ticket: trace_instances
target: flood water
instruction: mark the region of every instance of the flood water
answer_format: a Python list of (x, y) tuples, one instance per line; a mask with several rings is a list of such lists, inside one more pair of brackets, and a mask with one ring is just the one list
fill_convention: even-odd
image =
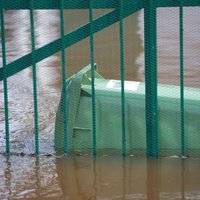
[[(32, 86), (32, 68), (30, 67), (9, 78), (8, 83), (10, 138), (11, 157), (4, 157), (5, 146), (3, 81), (0, 84), (0, 199), (56, 199), (83, 200), (144, 199), (154, 200), (159, 199), (200, 199), (200, 159), (194, 158), (187, 159), (171, 158), (164, 158), (156, 160), (129, 156), (123, 160), (121, 156), (102, 155), (94, 159), (88, 155), (61, 158), (53, 156), (54, 150), (54, 131), (56, 111), (60, 97), (61, 85), (61, 57), (59, 52), (37, 64), (38, 103), (40, 152), (42, 155), (37, 159), (31, 155), (34, 151), (33, 91)], [(158, 79), (159, 83), (179, 85), (179, 17), (178, 8), (171, 9), (158, 9), (157, 33), (158, 37)], [(124, 19), (125, 71), (125, 80), (131, 80), (144, 81), (144, 32), (143, 11)], [(184, 8), (184, 45), (185, 85), (191, 87), (200, 87), (200, 72), (199, 68), (200, 58), (200, 12), (198, 8)], [(98, 65), (100, 74), (109, 79), (120, 79), (119, 24), (114, 25), (96, 34), (94, 38), (95, 42), (95, 61)], [(31, 52), (29, 11), (5, 11), (6, 47), (7, 63), (11, 63), (16, 59)], [(36, 49), (60, 37), (59, 26), (59, 11), (38, 11), (34, 11), (35, 19)], [(67, 77), (68, 77), (90, 63), (89, 44), (88, 38), (66, 50)], [(65, 12), (65, 33), (69, 32), (88, 22), (88, 10), (81, 11), (76, 10)], [(107, 10), (94, 10), (95, 18), (109, 11)], [(2, 58), (0, 58), (0, 66), (2, 66)], [(0, 57), (2, 57), (2, 52), (0, 48)]]
[(199, 160), (191, 159), (182, 160), (169, 158), (156, 160), (147, 160), (143, 158), (138, 158), (128, 157), (124, 160), (121, 156), (117, 157), (104, 156), (94, 159), (88, 156), (76, 156), (59, 159), (53, 158), (40, 158), (36, 162), (35, 158), (21, 157), (12, 156), (8, 161), (6, 158), (1, 158), (1, 181), (0, 185), (1, 193), (1, 199), (21, 199), (25, 198), (34, 199), (61, 199), (84, 200), (132, 200), (139, 200), (150, 199), (155, 200), (159, 199), (166, 200), (171, 199), (175, 200), (182, 199), (200, 199), (199, 184), (200, 186)]

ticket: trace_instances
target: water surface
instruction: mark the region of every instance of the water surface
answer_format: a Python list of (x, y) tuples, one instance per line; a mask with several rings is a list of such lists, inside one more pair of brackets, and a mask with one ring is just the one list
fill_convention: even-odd
[[(29, 154), (34, 153), (34, 134), (32, 72), (32, 68), (30, 67), (8, 79), (9, 116), (10, 128), (10, 144), (12, 156), (7, 158), (0, 154), (0, 199), (67, 199), (78, 200), (95, 199), (100, 200), (127, 199), (200, 199), (200, 159), (190, 159), (168, 158), (156, 160), (147, 160), (143, 158), (128, 157), (124, 159), (119, 156), (109, 156), (105, 154), (95, 160), (89, 156), (78, 156), (63, 158), (59, 158), (43, 156), (37, 160)], [(39, 124), (40, 154), (54, 153), (53, 140), (55, 115), (60, 97), (61, 85), (61, 60), (59, 52), (37, 64), (38, 101), (39, 111)], [(174, 9), (158, 9), (158, 79), (160, 83), (179, 85), (179, 43), (178, 10)], [(125, 48), (125, 74), (126, 80), (144, 81), (144, 34), (143, 11), (125, 19), (124, 26), (125, 36), (124, 40)], [(200, 13), (198, 8), (184, 8), (184, 41), (185, 49), (184, 53), (185, 73), (185, 85), (191, 87), (200, 87), (199, 55), (200, 39)], [(6, 44), (7, 64), (32, 51), (31, 50), (29, 11), (5, 11)], [(95, 61), (98, 65), (100, 73), (107, 79), (120, 79), (119, 40), (119, 25), (116, 24), (95, 35)], [(35, 11), (36, 49), (60, 37), (59, 26), (59, 11), (40, 11)], [(74, 74), (90, 62), (89, 45), (88, 38), (66, 50), (67, 76)], [(66, 33), (88, 22), (88, 10), (80, 11), (75, 10), (65, 12)], [(5, 145), (3, 83), (0, 81), (0, 152), (5, 153)], [(109, 10), (95, 10), (95, 17), (99, 16)], [(2, 58), (0, 58), (0, 66), (2, 66)]]
[(124, 159), (120, 156), (108, 156), (104, 155), (95, 159), (89, 156), (78, 156), (63, 158), (45, 157), (41, 157), (37, 160), (29, 157), (17, 157), (13, 156), (9, 159), (2, 157), (0, 159), (1, 163), (0, 184), (0, 199), (61, 199), (84, 200), (91, 200), (95, 199), (100, 200), (149, 200), (166, 200), (171, 199), (175, 200), (182, 199), (192, 199), (196, 200), (200, 199), (200, 172), (199, 174), (200, 163), (199, 159), (190, 159), (166, 158), (156, 160), (152, 159), (138, 158), (128, 157)]

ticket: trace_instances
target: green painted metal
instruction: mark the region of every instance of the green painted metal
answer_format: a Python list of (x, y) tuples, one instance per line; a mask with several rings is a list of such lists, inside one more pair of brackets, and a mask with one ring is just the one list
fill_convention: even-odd
[(91, 69), (91, 79), (92, 97), (92, 123), (93, 141), (93, 154), (95, 157), (96, 153), (96, 102), (95, 87), (94, 66), (94, 39), (93, 22), (93, 0), (89, 0), (89, 13), (90, 31), (90, 51)]
[(7, 78), (7, 73), (6, 56), (6, 48), (5, 33), (4, 18), (3, 1), (1, 0), (1, 5), (0, 3), (1, 9), (1, 32), (2, 54), (3, 72), (3, 76), (4, 94), (4, 102), (5, 120), (5, 125), (6, 143), (6, 152), (9, 156), (10, 151), (9, 134), (9, 117), (8, 100), (8, 95)]
[[(64, 36), (64, 47), (67, 48), (80, 41), (88, 37), (90, 32), (89, 30), (90, 26), (89, 22), (81, 27), (69, 33)], [(96, 33), (119, 21), (119, 17), (118, 15), (119, 11), (116, 9), (94, 20), (93, 25), (93, 29), (94, 33)], [(35, 59), (36, 63), (60, 51), (61, 51), (61, 39), (58, 39), (48, 44), (43, 46), (44, 47), (38, 48), (35, 52)], [(9, 77), (19, 72), (28, 67), (32, 64), (32, 53), (30, 53), (8, 64), (7, 65), (7, 77)], [(136, 0), (134, 4), (130, 7), (129, 4), (124, 5), (124, 9), (127, 11), (124, 14), (124, 18), (138, 11), (143, 7), (145, 2), (139, 1), (141, 0)], [(0, 81), (3, 80), (4, 76), (3, 72), (3, 68), (1, 66), (0, 71)]]
[[(180, 0), (156, 0), (156, 7), (179, 7), (180, 5)], [(200, 1), (198, 0), (186, 0), (188, 1), (184, 1), (183, 4), (184, 8), (185, 7), (200, 6)]]
[[(184, 55), (183, 32), (183, 7), (188, 6), (200, 6), (200, 0), (194, 0), (187, 1), (179, 0), (96, 0), (63, 0), (57, 1), (51, 0), (47, 1), (39, 0), (32, 0), (28, 1), (22, 0), (1, 0), (1, 31), (3, 59), (3, 65), (0, 69), (0, 80), (4, 81), (5, 126), (6, 132), (6, 150), (8, 154), (10, 150), (9, 143), (9, 126), (8, 97), (7, 78), (32, 65), (33, 66), (34, 113), (36, 154), (39, 154), (37, 93), (36, 68), (36, 63), (60, 51), (62, 52), (62, 96), (57, 115), (57, 119), (55, 139), (57, 148), (64, 148), (64, 153), (82, 148), (79, 142), (85, 141), (88, 145), (93, 144), (93, 154), (96, 155), (96, 149), (107, 146), (102, 144), (100, 134), (104, 134), (108, 128), (96, 123), (99, 119), (99, 100), (106, 104), (106, 100), (100, 97), (104, 95), (98, 86), (96, 91), (95, 83), (105, 87), (106, 81), (95, 71), (96, 67), (94, 63), (94, 34), (119, 21), (120, 29), (120, 53), (121, 87), (120, 92), (104, 90), (107, 99), (111, 91), (111, 100), (116, 97), (121, 99), (121, 113), (119, 118), (114, 115), (113, 120), (121, 120), (117, 125), (115, 131), (121, 140), (122, 153), (125, 157), (127, 149), (134, 149), (139, 147), (132, 140), (127, 143), (126, 139), (131, 136), (127, 126), (128, 120), (126, 116), (128, 112), (125, 105), (133, 97), (129, 93), (125, 99), (124, 64), (123, 19), (128, 16), (144, 8), (145, 42), (145, 80), (146, 84), (140, 84), (142, 87), (141, 92), (145, 87), (146, 96), (142, 92), (139, 96), (138, 104), (145, 100), (145, 111), (146, 117), (142, 116), (142, 122), (146, 121), (146, 138), (147, 156), (157, 157), (159, 148), (159, 139), (163, 138), (167, 140), (166, 144), (175, 149), (177, 148), (173, 140), (177, 140), (172, 135), (167, 138), (161, 134), (166, 132), (162, 129), (170, 123), (162, 121), (162, 114), (160, 114), (160, 109), (167, 113), (174, 114), (170, 109), (172, 107), (177, 111), (177, 107), (173, 104), (179, 99), (176, 97), (171, 98), (165, 94), (161, 95), (161, 104), (158, 111), (158, 97), (157, 90), (160, 88), (164, 91), (174, 90), (174, 92), (180, 91), (180, 105), (179, 109), (181, 118), (181, 147), (180, 151), (182, 156), (186, 155), (185, 134), (185, 130), (189, 131), (189, 137), (187, 134), (187, 141), (190, 141), (191, 148), (199, 150), (193, 136), (199, 129), (195, 116), (199, 116), (199, 110), (196, 106), (196, 96), (192, 101), (188, 96), (188, 92), (191, 88), (187, 90), (184, 86)], [(179, 7), (180, 31), (180, 88), (167, 86), (157, 86), (157, 62), (156, 7)], [(6, 52), (5, 39), (4, 18), (3, 9), (30, 9), (32, 52), (18, 59), (11, 63), (6, 64)], [(34, 22), (33, 9), (60, 9), (61, 38), (50, 43), (36, 50), (35, 47)], [(91, 69), (88, 67), (66, 81), (66, 68), (65, 49), (90, 36)], [(64, 32), (64, 9), (89, 9), (89, 22), (81, 27), (65, 35)], [(105, 8), (113, 10), (98, 18), (93, 21), (93, 8)], [(185, 106), (186, 102), (193, 120), (191, 123), (194, 127), (189, 124), (188, 120), (185, 116)], [(113, 147), (119, 149), (120, 147), (117, 141), (111, 136), (110, 144), (114, 143)], [(84, 139), (80, 136), (73, 138), (80, 133), (87, 136)], [(67, 88), (74, 88), (69, 93), (69, 101), (68, 96)], [(199, 98), (199, 89), (193, 91)], [(83, 125), (80, 121), (82, 115), (85, 117)], [(141, 136), (145, 135), (142, 129), (141, 131)], [(164, 108), (168, 106), (168, 111)], [(84, 124), (89, 124), (86, 128)], [(114, 128), (110, 126), (110, 131)], [(167, 142), (172, 142), (171, 146)], [(83, 106), (80, 100), (83, 100)], [(91, 123), (85, 120), (91, 120)], [(179, 129), (174, 125), (177, 131)], [(195, 135), (197, 139), (200, 136)], [(144, 149), (144, 146), (138, 148)], [(105, 120), (107, 117), (105, 112)], [(98, 140), (98, 145), (95, 144)], [(88, 110), (91, 111), (89, 115)], [(117, 126), (121, 124), (120, 128)], [(90, 140), (87, 135), (91, 137)], [(178, 110), (175, 114), (176, 117)], [(167, 101), (171, 107), (169, 107)], [(138, 115), (142, 113), (138, 112)]]
[(67, 101), (66, 84), (66, 59), (65, 55), (64, 38), (64, 23), (65, 25), (64, 18), (64, 1), (62, 0), (60, 0), (60, 25), (61, 39), (61, 43), (62, 61), (62, 85), (63, 89), (62, 91), (63, 99), (62, 103), (63, 109), (63, 114), (64, 122), (63, 126), (64, 138), (64, 153), (66, 156), (67, 152), (67, 119)]
[(95, 86), (95, 78), (94, 57), (94, 35), (93, 37), (94, 32), (93, 27), (94, 27), (93, 22), (93, 0), (90, 0), (89, 3), (89, 14), (90, 32), (90, 51), (91, 69), (91, 79), (92, 97), (92, 123), (93, 141), (93, 154), (95, 157), (96, 153), (96, 103)]
[[(80, 152), (91, 152), (93, 148), (92, 135), (92, 109), (91, 105), (92, 101), (91, 80), (91, 64), (67, 80), (67, 88), (70, 92), (69, 96), (69, 116), (70, 128), (68, 133), (70, 138), (69, 147), (69, 152), (73, 153)], [(122, 149), (121, 138), (121, 112), (119, 112), (121, 93), (121, 88), (118, 86), (121, 81), (116, 81), (117, 85), (112, 88), (108, 87), (108, 85), (111, 80), (105, 79), (99, 75), (96, 70), (95, 75), (95, 82), (97, 118), (98, 123), (97, 130), (97, 139), (98, 143), (97, 148), (97, 153), (106, 149), (106, 153), (118, 152), (120, 153)], [(159, 130), (158, 139), (160, 156), (173, 155), (180, 151), (180, 138), (177, 133), (180, 129), (180, 122), (179, 118), (180, 114), (180, 105), (179, 107), (180, 97), (179, 93), (180, 87), (178, 86), (158, 84), (159, 96)], [(128, 117), (126, 119), (126, 135), (127, 139), (126, 143), (127, 147), (127, 153), (138, 155), (145, 155), (146, 149), (146, 127), (144, 126), (146, 118), (145, 113), (145, 84), (142, 82), (130, 82), (137, 87), (132, 90), (126, 90), (126, 113)], [(200, 115), (199, 98), (200, 100), (200, 89), (185, 87), (185, 104), (187, 104), (187, 118), (185, 121), (185, 127), (187, 130), (187, 138), (189, 142), (187, 147), (191, 150), (191, 154), (188, 156), (200, 155), (200, 147), (199, 145), (200, 137), (199, 133), (200, 127), (199, 119)], [(57, 149), (63, 149), (63, 133), (59, 127), (63, 127), (63, 117), (60, 105), (56, 115), (55, 140), (55, 145)], [(195, 95), (191, 97), (191, 91)]]
[(184, 101), (184, 54), (183, 37), (183, 0), (180, 0), (179, 17), (180, 31), (179, 36), (180, 34), (180, 101), (181, 119), (181, 155), (184, 156), (185, 156), (186, 151), (185, 148), (185, 132), (184, 121), (185, 116)]
[(30, 16), (31, 32), (31, 36), (32, 54), (32, 69), (33, 85), (33, 89), (34, 107), (34, 116), (35, 134), (35, 154), (38, 155), (39, 153), (39, 137), (38, 118), (38, 108), (37, 91), (37, 79), (36, 70), (35, 53), (35, 38), (34, 21), (34, 12), (33, 14), (34, 7), (33, 0), (30, 0)]
[(121, 80), (121, 111), (122, 123), (121, 121), (122, 127), (122, 155), (125, 156), (126, 156), (126, 121), (125, 104), (125, 97), (124, 80), (124, 37), (123, 20), (123, 15), (124, 9), (123, 4), (123, 0), (119, 0), (119, 7), (120, 5), (119, 11), (119, 15), (120, 21), (119, 19), (120, 31), (119, 29), (120, 35), (120, 62)]
[[(3, 0), (4, 4), (4, 9), (10, 10), (25, 9), (29, 9), (29, 5), (27, 0)], [(59, 1), (51, 0), (34, 0), (35, 9), (60, 9)], [(64, 9), (88, 9), (89, 7), (88, 1), (82, 0), (64, 0)], [(118, 6), (118, 0), (94, 0), (93, 4), (93, 8), (101, 9), (112, 8), (117, 8)], [(156, 3), (156, 7), (179, 7), (179, 0), (157, 0)], [(200, 6), (200, 1), (198, 0), (190, 0), (188, 1), (184, 1), (183, 7), (184, 6)], [(123, 0), (124, 4), (135, 5), (136, 0)], [(140, 2), (145, 2), (142, 0), (140, 0)]]
[(145, 46), (145, 77), (146, 97), (146, 122), (147, 152), (147, 156), (157, 157), (158, 155), (158, 116), (157, 93), (157, 42), (156, 19), (156, 12), (155, 1), (151, 0), (149, 0), (144, 10), (144, 20), (145, 32), (144, 36), (145, 36), (144, 40)]
[[(89, 9), (89, 1), (83, 0), (63, 0), (63, 8), (66, 9)], [(34, 0), (35, 9), (60, 9), (60, 3), (59, 1), (51, 0)], [(27, 2), (27, 0), (11, 0), (13, 1), (8, 0), (4, 0), (5, 3), (4, 4), (5, 9), (28, 9)], [(94, 8), (103, 8), (101, 9), (108, 8), (115, 8), (118, 6), (118, 2), (115, 0), (104, 0), (98, 1), (100, 0), (94, 0)]]

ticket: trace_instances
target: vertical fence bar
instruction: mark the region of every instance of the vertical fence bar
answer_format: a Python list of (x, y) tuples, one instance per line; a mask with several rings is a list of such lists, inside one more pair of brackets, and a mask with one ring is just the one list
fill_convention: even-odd
[(147, 153), (147, 157), (157, 157), (158, 155), (158, 116), (157, 93), (157, 41), (156, 18), (156, 2), (153, 0), (147, 0), (147, 3), (145, 8), (144, 9), (144, 26), (145, 34), (144, 32), (145, 46), (145, 89), (146, 93), (145, 97), (146, 107), (146, 135)]
[(2, 55), (3, 69), (4, 81), (3, 79), (4, 91), (4, 102), (5, 120), (5, 124), (6, 142), (6, 152), (9, 156), (10, 151), (9, 136), (9, 118), (8, 101), (8, 95), (7, 78), (7, 74), (6, 57), (6, 47), (5, 34), (4, 17), (3, 0), (1, 0), (1, 35), (2, 51)]
[(180, 33), (179, 31), (180, 37), (180, 101), (181, 119), (181, 155), (184, 156), (185, 156), (185, 135), (184, 118), (184, 55), (183, 32), (183, 0), (180, 0), (179, 13)]
[(95, 93), (95, 79), (94, 58), (94, 39), (93, 22), (93, 0), (89, 0), (89, 13), (90, 31), (90, 53), (91, 65), (91, 69), (92, 87), (92, 118), (93, 136), (93, 154), (95, 157), (96, 153), (96, 101), (95, 103), (96, 98)]
[(125, 114), (125, 96), (124, 79), (124, 37), (123, 20), (123, 15), (124, 9), (123, 4), (123, 0), (119, 0), (119, 16), (120, 34), (120, 62), (121, 86), (121, 104), (122, 128), (122, 155), (125, 156), (126, 156), (126, 126), (125, 121), (126, 123)]
[(63, 107), (64, 125), (63, 132), (64, 130), (64, 154), (66, 155), (68, 150), (67, 143), (68, 142), (67, 139), (68, 139), (67, 136), (67, 101), (66, 84), (66, 59), (65, 55), (64, 38), (64, 4), (63, 0), (60, 0), (60, 24), (61, 40), (61, 44), (62, 52), (61, 50), (62, 58), (62, 76), (63, 98), (63, 103), (62, 101)]
[(35, 38), (34, 21), (34, 12), (33, 14), (34, 8), (34, 1), (32, 0), (30, 0), (30, 14), (31, 32), (31, 37), (32, 55), (32, 68), (33, 86), (34, 104), (34, 117), (35, 135), (35, 154), (38, 155), (39, 151), (39, 139), (38, 134), (39, 136), (38, 119), (38, 108), (37, 91), (37, 78), (36, 69), (35, 52)]

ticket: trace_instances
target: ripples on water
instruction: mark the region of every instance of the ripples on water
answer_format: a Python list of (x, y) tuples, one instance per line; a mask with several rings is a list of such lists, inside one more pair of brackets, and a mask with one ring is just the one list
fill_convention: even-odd
[[(100, 200), (123, 199), (200, 199), (200, 179), (198, 171), (200, 166), (199, 160), (170, 160), (166, 159), (155, 161), (151, 160), (127, 158), (124, 161), (120, 158), (105, 157), (99, 158), (96, 161), (89, 157), (78, 157), (63, 159), (57, 159), (53, 157), (35, 159), (27, 156), (23, 157), (13, 156), (6, 158), (0, 155), (0, 199), (36, 198), (63, 199), (96, 199)], [(11, 152), (29, 154), (34, 152), (34, 141), (32, 75), (32, 69), (30, 67), (8, 79), (10, 139)], [(47, 153), (54, 152), (53, 143), (53, 138), (55, 114), (60, 97), (61, 79), (61, 73), (60, 52), (36, 64), (37, 70), (40, 143), (40, 153)], [(177, 8), (172, 8), (163, 13), (163, 9), (158, 9), (158, 68), (159, 82), (163, 83), (179, 85), (179, 60), (178, 15)], [(125, 53), (126, 79), (144, 81), (143, 30), (143, 12), (134, 16), (128, 17), (125, 21)], [(184, 30), (185, 42), (185, 82), (188, 87), (199, 87), (199, 66), (200, 26), (199, 22), (200, 16), (198, 8), (186, 8), (184, 18), (185, 26)], [(27, 53), (31, 52), (29, 11), (5, 11), (6, 44), (7, 52), (7, 64)], [(119, 26), (116, 24), (99, 33), (95, 34), (95, 61), (99, 66), (100, 73), (107, 78), (120, 79), (119, 44)], [(35, 11), (36, 48), (38, 48), (60, 37), (59, 28), (59, 11)], [(67, 70), (68, 76), (75, 73), (90, 62), (89, 53), (89, 40), (85, 39), (67, 50)], [(88, 21), (88, 11), (75, 11), (65, 12), (66, 33)], [(4, 110), (3, 101), (3, 83), (0, 81), (0, 152), (5, 152)], [(99, 10), (94, 12), (96, 17), (108, 11), (107, 10)], [(2, 66), (2, 59), (0, 59), (0, 66)]]
[(128, 158), (104, 156), (94, 159), (88, 156), (81, 157), (77, 156), (59, 159), (53, 158), (40, 158), (36, 161), (35, 158), (25, 157), (18, 157), (12, 156), (9, 160), (5, 158), (0, 158), (1, 165), (0, 184), (0, 199), (16, 199), (27, 198), (31, 199), (35, 198), (40, 199), (61, 199), (84, 200), (94, 199), (101, 200), (110, 200), (127, 199), (142, 200), (146, 199), (153, 200), (160, 199), (164, 200), (173, 199), (192, 199), (196, 200), (200, 199), (199, 185), (200, 181), (199, 166), (199, 160), (191, 159), (188, 160), (170, 159), (148, 160), (141, 158), (126, 157)]

